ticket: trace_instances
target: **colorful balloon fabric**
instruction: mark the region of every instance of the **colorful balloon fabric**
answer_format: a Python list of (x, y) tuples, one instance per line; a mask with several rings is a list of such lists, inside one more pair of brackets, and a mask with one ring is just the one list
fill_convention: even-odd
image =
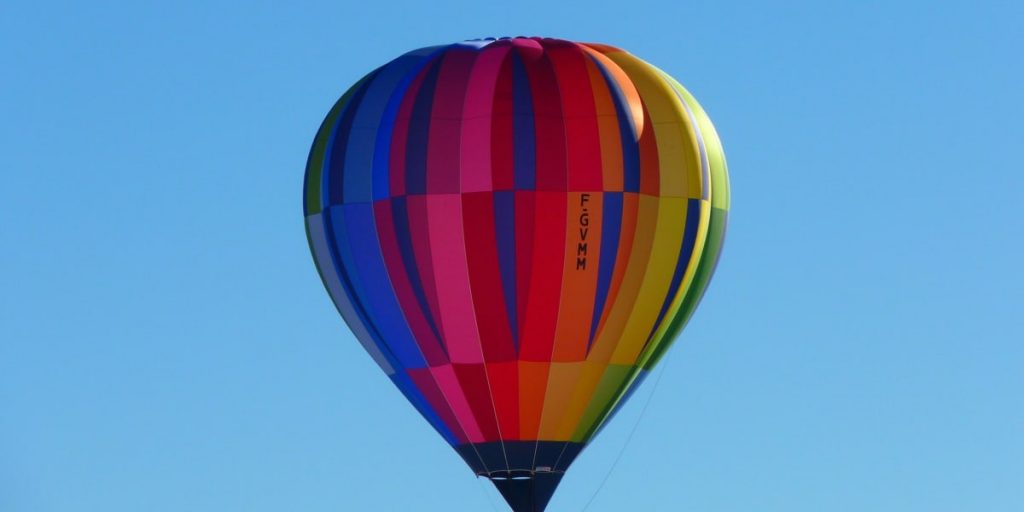
[(722, 146), (708, 117), (690, 94), (670, 76), (625, 51), (610, 46), (544, 38), (503, 38), (468, 41), (412, 51), (369, 73), (342, 96), (328, 114), (314, 140), (307, 165), (304, 206), (307, 234), (318, 271), (335, 305), (364, 348), (426, 420), (450, 443), (476, 474), (490, 478), (515, 511), (542, 511), (570, 464), (658, 362), (695, 310), (719, 258), (729, 206), (729, 186)]

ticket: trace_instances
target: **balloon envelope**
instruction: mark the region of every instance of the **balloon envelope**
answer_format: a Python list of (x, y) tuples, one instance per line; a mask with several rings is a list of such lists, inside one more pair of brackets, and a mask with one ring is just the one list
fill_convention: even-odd
[(346, 92), (330, 111), (315, 138), (307, 164), (304, 205), (307, 233), (318, 270), (335, 305), (362, 345), (403, 394), (478, 475), (490, 478), (517, 512), (543, 510), (565, 471), (664, 353), (693, 312), (710, 279), (722, 245), (729, 202), (725, 160), (717, 135), (703, 110), (682, 86), (660, 70), (615, 47), (543, 38), (506, 38), (469, 41), (411, 51), (371, 72)]

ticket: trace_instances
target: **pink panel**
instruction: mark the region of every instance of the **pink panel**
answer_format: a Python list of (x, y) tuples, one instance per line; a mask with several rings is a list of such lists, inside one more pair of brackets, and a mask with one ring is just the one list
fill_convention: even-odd
[(452, 366), (450, 364), (441, 366), (429, 368), (441, 391), (471, 443), (483, 442), (484, 439), (471, 408), (461, 388)]
[(409, 195), (407, 199), (407, 204), (409, 228), (409, 234), (420, 279), (421, 287), (428, 303), (430, 314), (436, 325), (440, 316), (440, 308), (438, 303), (430, 244), (429, 233), (429, 228), (427, 220), (428, 212), (426, 196), (422, 195)]
[(456, 437), (459, 443), (464, 443), (468, 441), (463, 427), (459, 422), (435, 380), (434, 376), (429, 368), (407, 369), (407, 374), (427, 401), (432, 410), (439, 416), (447, 427)]
[(533, 60), (539, 58), (544, 55), (544, 50), (541, 44), (538, 40), (529, 38), (516, 38), (510, 40), (511, 44), (517, 49), (520, 56), (527, 60)]
[(491, 140), (492, 110), (498, 77), (503, 63), (510, 51), (509, 45), (485, 49), (477, 59), (469, 79), (463, 116), (461, 152), (462, 156), (461, 191), (466, 192), (488, 191), (492, 189), (490, 160), (491, 160)]
[(383, 200), (374, 203), (374, 209), (381, 249), (391, 282), (405, 318), (414, 336), (416, 342), (429, 365), (439, 365), (448, 362), (439, 340), (434, 334), (430, 327), (419, 303), (416, 298), (402, 259), (395, 233), (391, 204), (391, 200)]
[(462, 119), (462, 112), (465, 101), (469, 75), (478, 52), (474, 50), (453, 49), (445, 53), (438, 75), (433, 101), (429, 130), (429, 143), (427, 149), (427, 193), (452, 193), (459, 192), (460, 184), (460, 150)]
[(426, 196), (428, 225), (438, 303), (442, 328), (451, 361), (462, 363), (483, 363), (483, 358), (478, 330), (476, 323), (466, 255), (464, 234), (462, 228), (462, 203), (460, 194), (438, 194)]

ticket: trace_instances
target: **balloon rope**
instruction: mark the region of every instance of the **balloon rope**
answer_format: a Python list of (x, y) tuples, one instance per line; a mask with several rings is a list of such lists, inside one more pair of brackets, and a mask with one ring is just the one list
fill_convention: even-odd
[(647, 397), (639, 415), (627, 437), (626, 441), (620, 449), (613, 463), (604, 476), (601, 482), (584, 506), (581, 512), (585, 512), (596, 498), (607, 482), (619, 462), (623, 456), (631, 441), (658, 388), (665, 370), (672, 358), (671, 349), (668, 356), (662, 365), (650, 393)]
[(491, 495), (486, 488), (487, 487), (482, 481), (481, 477), (478, 474), (476, 478), (480, 489), (491, 508), (495, 512), (499, 512), (498, 508), (496, 507), (494, 503)]

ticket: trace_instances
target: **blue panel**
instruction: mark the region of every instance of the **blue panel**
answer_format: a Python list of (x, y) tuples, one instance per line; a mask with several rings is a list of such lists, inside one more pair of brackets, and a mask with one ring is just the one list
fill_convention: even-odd
[[(316, 201), (320, 206), (320, 211), (326, 207), (327, 190), (325, 186), (325, 170), (328, 166), (329, 158), (328, 149), (332, 143), (334, 135), (345, 113), (353, 103), (354, 97), (361, 91), (365, 90), (365, 86), (376, 75), (376, 69), (365, 76), (351, 88), (343, 94), (328, 113), (318, 130), (312, 142), (307, 160), (307, 171), (304, 178), (303, 188), (304, 192), (303, 211), (306, 216), (317, 212), (310, 212), (308, 208), (310, 204), (310, 198), (304, 195), (313, 192), (320, 197)], [(319, 166), (319, 172), (315, 173), (318, 177), (319, 181), (314, 188), (310, 190), (310, 179), (314, 173), (309, 172), (312, 166)], [(323, 151), (319, 161), (314, 161), (314, 152), (321, 138), (323, 143)], [(333, 119), (329, 125), (327, 122)]]
[(338, 245), (343, 248), (342, 255), (352, 258), (344, 261), (345, 267), (351, 270), (357, 293), (384, 342), (395, 356), (403, 368), (421, 368), (426, 366), (423, 356), (409, 328), (392, 287), (383, 258), (377, 235), (372, 203), (355, 203), (332, 208), (332, 217), (343, 222), (335, 222), (335, 232)]
[(392, 61), (381, 69), (367, 89), (361, 102), (357, 107), (349, 142), (345, 157), (342, 177), (344, 181), (343, 200), (344, 204), (372, 201), (372, 170), (375, 144), (382, 119), (390, 98), (399, 84), (411, 70), (416, 69), (431, 55), (436, 51), (437, 47), (430, 47), (410, 52)]
[(350, 326), (363, 326), (376, 346), (378, 351), (385, 359), (392, 373), (400, 369), (399, 361), (384, 342), (380, 334), (374, 325), (367, 309), (357, 292), (357, 283), (351, 274), (351, 255), (347, 250), (347, 244), (338, 244), (338, 229), (344, 234), (344, 223), (340, 216), (340, 207), (330, 207), (320, 214), (323, 225), (323, 233), (331, 258), (331, 262), (323, 262), (324, 266), (331, 265), (337, 273), (343, 291), (357, 318)]
[(667, 295), (646, 340), (645, 345), (650, 342), (658, 327), (664, 319), (673, 299), (678, 292), (686, 268), (692, 257), (699, 227), (700, 207), (700, 199), (688, 199), (687, 204), (687, 218), (684, 235), (682, 238), (680, 250), (676, 265)]
[(335, 266), (335, 261), (324, 225), (324, 216), (321, 212), (310, 216), (306, 220), (308, 236), (316, 264), (323, 282), (342, 317), (349, 326), (358, 340), (373, 359), (388, 375), (396, 373), (391, 363), (380, 349), (377, 343), (373, 338), (362, 316), (358, 314), (340, 275)]
[(321, 172), (322, 185), (321, 190), (323, 208), (342, 203), (344, 182), (342, 177), (350, 133), (358, 106), (361, 102), (366, 91), (381, 69), (377, 69), (363, 83), (359, 90), (354, 93), (350, 101), (344, 108), (344, 112), (338, 116), (337, 124), (333, 128), (325, 151), (324, 164), (325, 168)]
[(514, 188), (518, 190), (534, 190), (536, 181), (536, 156), (535, 123), (532, 97), (525, 67), (518, 53), (512, 51), (513, 109), (513, 146)]
[(479, 456), (473, 444), (465, 443), (454, 447), (456, 451), (473, 471), (477, 475), (488, 473), (486, 467)]
[(514, 344), (518, 353), (519, 342), (517, 314), (515, 225), (515, 193), (511, 191), (494, 191), (493, 198), (495, 221), (495, 231), (500, 274), (507, 313), (507, 320), (510, 326)]
[(458, 442), (457, 438), (448, 428), (443, 421), (430, 406), (428, 402), (411, 379), (406, 372), (399, 372), (390, 376), (392, 381), (396, 386), (421, 414), (442, 436), (451, 446), (455, 446)]
[[(381, 123), (377, 131), (373, 164), (373, 200), (390, 198), (390, 182), (389, 175), (391, 143), (395, 122), (402, 103), (412, 83), (426, 65), (440, 61), (436, 57), (450, 47), (438, 47), (438, 50), (415, 63), (406, 71), (405, 75), (395, 87), (389, 99), (386, 107), (382, 115)], [(435, 63), (434, 68), (438, 67)]]
[(623, 211), (623, 192), (605, 192), (603, 196), (601, 244), (600, 248), (598, 278), (592, 321), (588, 343), (588, 355), (594, 339), (606, 301), (615, 267), (620, 237)]
[(416, 97), (412, 110), (406, 147), (406, 194), (424, 194), (426, 190), (426, 175), (429, 129), (434, 98), (434, 93), (440, 68), (440, 60), (436, 60), (431, 66), (424, 78)]
[(391, 202), (393, 225), (404, 269), (410, 282), (411, 287), (418, 304), (432, 332), (436, 338), (436, 343), (448, 358), (447, 350), (436, 321), (433, 317), (423, 286), (422, 281), (416, 261), (415, 254), (411, 240), (406, 196), (394, 198)]

